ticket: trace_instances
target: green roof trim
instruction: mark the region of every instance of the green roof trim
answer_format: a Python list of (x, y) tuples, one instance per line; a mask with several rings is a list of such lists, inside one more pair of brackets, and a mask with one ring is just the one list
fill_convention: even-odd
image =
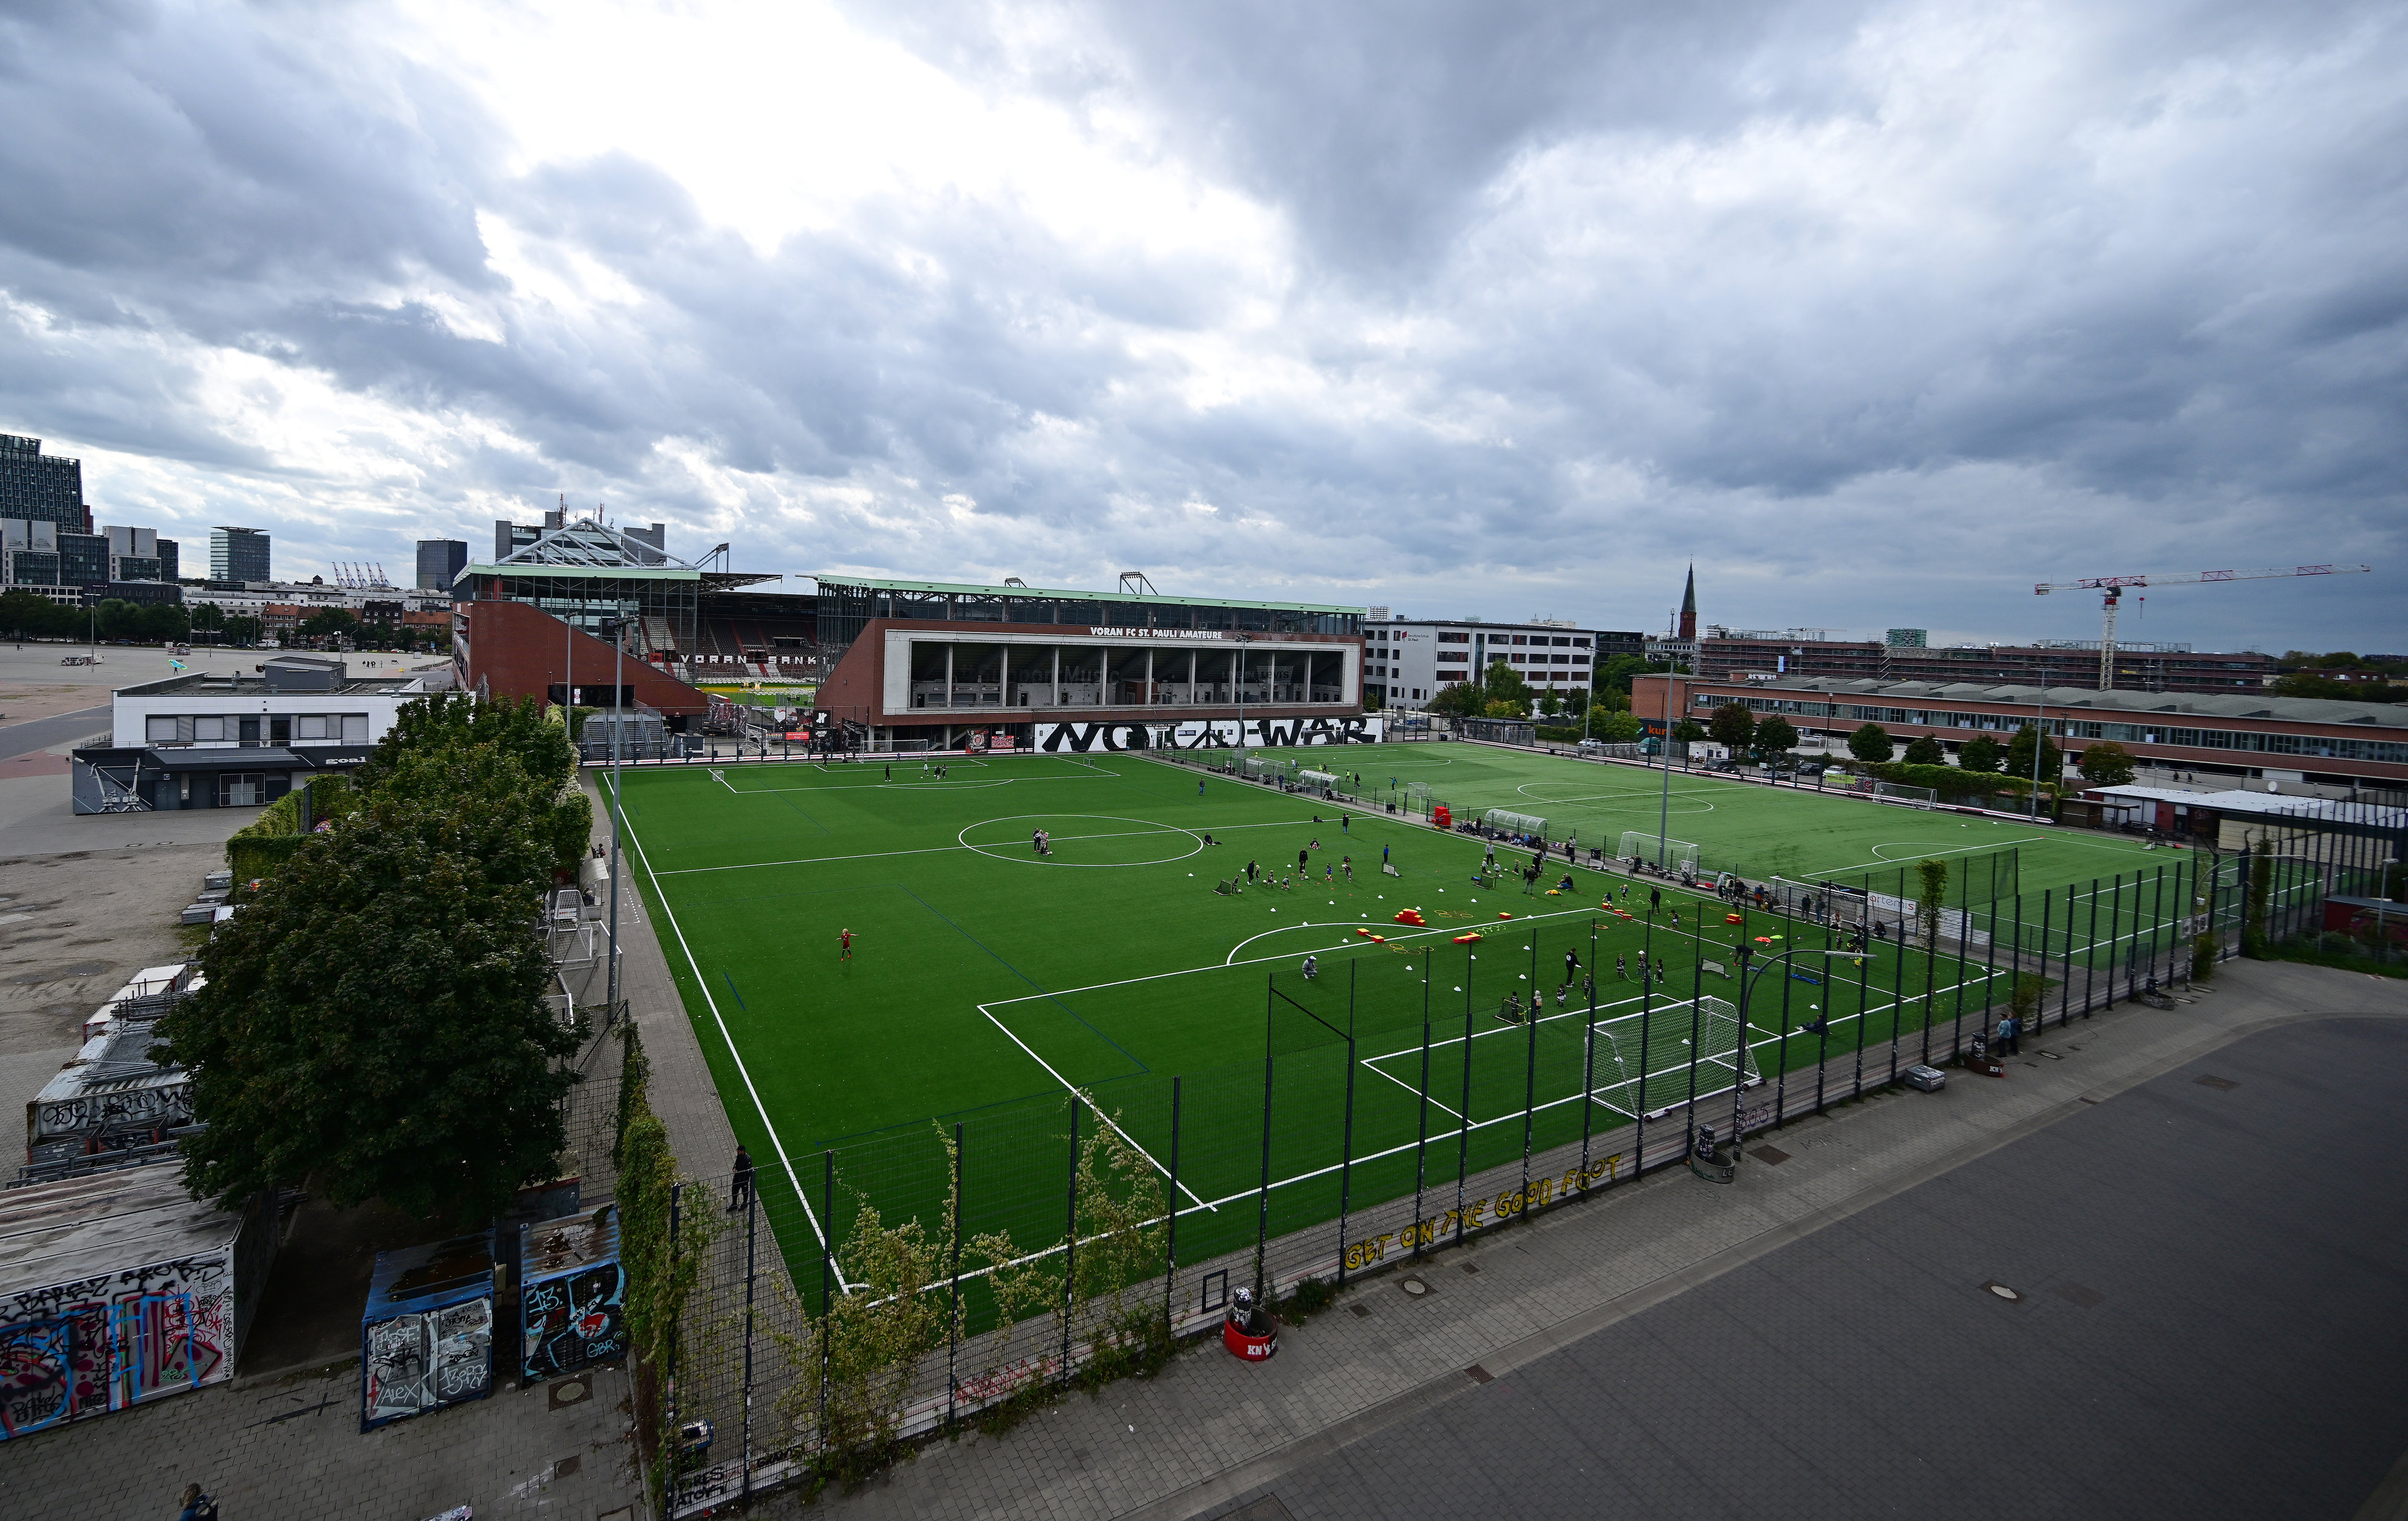
[(819, 583), (882, 591), (1039, 599), (1043, 598), (1116, 603), (1237, 608), (1319, 613), (1368, 615), (1368, 607), (1154, 595), (1096, 592), (1092, 591), (878, 579), (848, 575), (812, 573), (808, 578)]

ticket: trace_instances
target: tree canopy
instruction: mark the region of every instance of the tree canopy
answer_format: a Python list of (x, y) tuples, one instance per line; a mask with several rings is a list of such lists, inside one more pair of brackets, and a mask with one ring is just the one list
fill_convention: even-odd
[(1975, 772), (1994, 773), (2000, 770), (2004, 753), (1995, 739), (1986, 734), (1978, 734), (1960, 746), (1958, 763), (1961, 769)]
[(558, 1103), (576, 1079), (553, 1061), (575, 1051), (579, 1036), (543, 1003), (551, 971), (542, 941), (529, 932), (559, 854), (535, 789), (515, 759), (490, 744), (416, 756), (358, 809), (304, 842), (203, 950), (207, 984), (161, 1023), (173, 1059), (193, 1069), (195, 1114), (208, 1126), (184, 1143), (187, 1187), (229, 1208), (252, 1192), (305, 1178), (338, 1206), (380, 1197), (411, 1213), (475, 1218), (500, 1212), (519, 1187), (548, 1178), (566, 1140)]
[(1756, 725), (1754, 736), (1754, 746), (1759, 758), (1769, 765), (1780, 765), (1797, 746), (1799, 738), (1793, 725), (1784, 716), (1773, 714), (1764, 718)]
[(1748, 750), (1753, 741), (1756, 721), (1752, 710), (1742, 703), (1728, 703), (1715, 710), (1707, 726), (1713, 739), (1727, 747), (1736, 755)]
[(1909, 765), (1946, 765), (1945, 749), (1936, 738), (1927, 735), (1915, 738), (1905, 748), (1902, 758)]
[(1872, 763), (1888, 762), (1894, 754), (1893, 739), (1887, 731), (1878, 724), (1866, 723), (1851, 734), (1847, 742), (1851, 753), (1858, 760)]
[(2004, 769), (2008, 774), (2028, 781), (2034, 780), (2033, 742), (2038, 739), (2042, 747), (2038, 781), (2045, 783), (2062, 779), (2063, 755), (2056, 742), (2039, 735), (2037, 728), (2028, 725), (2018, 730), (2008, 747)]
[(2125, 747), (2113, 741), (2097, 741), (2090, 744), (2078, 759), (2079, 770), (2086, 782), (2096, 786), (2121, 785), (2130, 783), (2136, 773), (2136, 760)]

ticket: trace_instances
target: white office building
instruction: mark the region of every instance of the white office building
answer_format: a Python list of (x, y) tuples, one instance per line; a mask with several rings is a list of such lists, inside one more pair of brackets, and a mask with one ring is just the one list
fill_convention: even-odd
[(1365, 622), (1367, 688), (1378, 690), (1384, 708), (1421, 710), (1444, 687), (1472, 679), (1495, 661), (1503, 660), (1539, 693), (1562, 695), (1591, 689), (1594, 664), (1622, 654), (1641, 655), (1645, 640), (1640, 632), (1585, 629), (1568, 622), (1539, 620), (1519, 624), (1396, 618)]

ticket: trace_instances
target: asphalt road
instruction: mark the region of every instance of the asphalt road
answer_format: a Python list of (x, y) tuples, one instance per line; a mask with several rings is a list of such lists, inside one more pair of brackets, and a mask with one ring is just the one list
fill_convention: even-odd
[(111, 709), (106, 704), (70, 712), (0, 726), (0, 759), (41, 750), (57, 744), (78, 740), (109, 730)]
[(2262, 1032), (1942, 1175), (1566, 1347), (1295, 1469), (1221, 1514), (1268, 1521), (1287, 1517), (1562, 1516), (1871, 1517), (2352, 1518), (2408, 1450), (2408, 1195), (2391, 1141), (2408, 1106), (2408, 1024), (2338, 1017)]

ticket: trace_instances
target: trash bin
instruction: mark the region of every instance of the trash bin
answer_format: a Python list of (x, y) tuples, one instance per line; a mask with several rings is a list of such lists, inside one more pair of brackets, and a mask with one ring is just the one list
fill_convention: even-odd
[(1912, 1086), (1926, 1092), (1939, 1092), (1945, 1086), (1945, 1073), (1939, 1069), (1925, 1064), (1917, 1064), (1908, 1068), (1903, 1074), (1905, 1081)]
[(1277, 1347), (1277, 1327), (1272, 1317), (1256, 1304), (1251, 1289), (1242, 1287), (1237, 1290), (1225, 1315), (1223, 1337), (1225, 1347), (1240, 1359), (1250, 1361), (1266, 1360), (1275, 1354)]

